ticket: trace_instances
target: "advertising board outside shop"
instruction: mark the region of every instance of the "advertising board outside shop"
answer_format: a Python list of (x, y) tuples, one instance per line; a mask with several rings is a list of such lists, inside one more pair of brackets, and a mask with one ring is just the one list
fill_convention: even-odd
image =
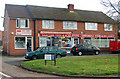
[(54, 61), (54, 66), (56, 66), (56, 59), (55, 54), (46, 54), (44, 55), (45, 59), (44, 57), (45, 61), (45, 65), (47, 65), (47, 61)]

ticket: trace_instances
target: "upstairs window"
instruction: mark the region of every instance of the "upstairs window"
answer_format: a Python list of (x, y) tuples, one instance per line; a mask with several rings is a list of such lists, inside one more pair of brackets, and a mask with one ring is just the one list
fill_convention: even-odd
[(65, 21), (63, 21), (63, 29), (70, 29), (77, 30), (77, 22)]
[(85, 30), (97, 30), (97, 23), (85, 23)]
[(54, 29), (54, 21), (52, 20), (42, 20), (42, 28), (45, 29)]
[(112, 24), (104, 24), (104, 31), (112, 31), (113, 27)]
[(16, 27), (19, 28), (29, 28), (29, 19), (22, 19), (18, 18), (20, 19), (16, 19)]

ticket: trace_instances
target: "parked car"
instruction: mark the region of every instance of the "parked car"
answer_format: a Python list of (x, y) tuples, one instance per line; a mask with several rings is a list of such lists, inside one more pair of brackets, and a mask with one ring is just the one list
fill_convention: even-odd
[(80, 56), (84, 54), (93, 54), (98, 55), (100, 53), (100, 49), (97, 47), (91, 45), (85, 44), (77, 44), (79, 45), (75, 45), (71, 50), (71, 53), (73, 53), (73, 55), (79, 55)]
[(67, 51), (63, 49), (61, 49), (58, 47), (41, 47), (39, 48), (35, 51), (31, 52), (27, 52), (24, 57), (27, 59), (33, 59), (31, 60), (39, 59), (43, 59), (45, 54), (55, 54), (56, 56), (56, 58), (60, 58), (66, 56), (67, 55)]

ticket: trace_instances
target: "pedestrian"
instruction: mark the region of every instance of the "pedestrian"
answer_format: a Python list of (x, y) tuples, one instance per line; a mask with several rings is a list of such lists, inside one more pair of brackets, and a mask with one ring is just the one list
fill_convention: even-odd
[(27, 52), (28, 52), (32, 51), (30, 49), (30, 44), (31, 43), (27, 42)]

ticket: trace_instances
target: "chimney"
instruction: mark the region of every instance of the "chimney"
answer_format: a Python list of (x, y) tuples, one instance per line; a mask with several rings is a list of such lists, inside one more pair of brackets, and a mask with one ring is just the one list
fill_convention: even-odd
[(68, 9), (70, 12), (74, 12), (74, 5), (72, 4), (68, 4)]

